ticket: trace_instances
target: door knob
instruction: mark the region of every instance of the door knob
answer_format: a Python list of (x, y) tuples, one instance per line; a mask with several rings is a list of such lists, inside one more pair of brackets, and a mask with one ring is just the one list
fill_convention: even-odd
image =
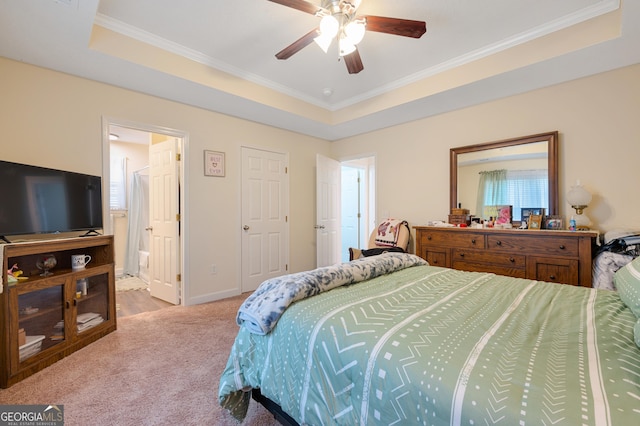
[(150, 231), (154, 230), (153, 229), (153, 227), (151, 226), (147, 227), (146, 226), (145, 230)]
[(323, 225), (315, 225), (314, 228), (317, 229), (325, 229), (325, 226)]
[(243, 230), (247, 231), (251, 228), (247, 225), (244, 225), (243, 228)]

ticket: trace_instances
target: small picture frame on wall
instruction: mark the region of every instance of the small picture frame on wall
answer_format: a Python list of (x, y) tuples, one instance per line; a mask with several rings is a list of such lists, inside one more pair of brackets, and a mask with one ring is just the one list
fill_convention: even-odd
[(224, 177), (225, 175), (225, 153), (216, 151), (204, 150), (204, 172), (205, 176)]
[(543, 216), (541, 215), (532, 214), (529, 216), (528, 225), (528, 229), (535, 230), (539, 230), (542, 228)]
[(555, 215), (548, 215), (550, 216), (545, 216), (544, 221), (544, 229), (559, 230), (563, 230), (564, 228), (564, 218), (563, 216)]

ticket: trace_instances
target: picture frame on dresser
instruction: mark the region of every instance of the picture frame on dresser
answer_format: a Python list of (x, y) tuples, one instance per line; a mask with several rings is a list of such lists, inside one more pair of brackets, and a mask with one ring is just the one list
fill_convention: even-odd
[(523, 221), (527, 221), (528, 223), (529, 218), (532, 214), (536, 215), (540, 215), (544, 216), (545, 214), (545, 208), (539, 207), (530, 207), (526, 208), (521, 208), (521, 220)]
[(532, 214), (529, 216), (528, 225), (528, 229), (535, 230), (539, 230), (542, 228), (543, 222), (543, 216), (541, 215), (536, 214)]
[(564, 217), (560, 215), (550, 215), (544, 217), (544, 229), (555, 230), (561, 230), (565, 229), (564, 221)]

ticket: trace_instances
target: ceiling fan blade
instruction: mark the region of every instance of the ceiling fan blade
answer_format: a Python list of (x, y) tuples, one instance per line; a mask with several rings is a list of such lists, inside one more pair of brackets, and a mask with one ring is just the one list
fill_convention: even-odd
[(303, 0), (267, 0), (284, 6), (292, 8), (311, 14), (317, 14), (315, 13), (322, 9), (318, 6)]
[(353, 52), (343, 57), (345, 63), (347, 67), (349, 74), (356, 74), (364, 69), (363, 64), (357, 47)]
[(287, 59), (311, 43), (319, 34), (319, 28), (315, 28), (276, 54), (276, 58), (283, 60)]
[(414, 38), (420, 38), (426, 31), (426, 23), (423, 21), (419, 21), (402, 19), (376, 16), (365, 15), (366, 23), (366, 30)]

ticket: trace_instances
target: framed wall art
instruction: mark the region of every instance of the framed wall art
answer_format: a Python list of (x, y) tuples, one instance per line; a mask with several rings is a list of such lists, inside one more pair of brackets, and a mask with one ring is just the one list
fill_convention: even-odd
[(204, 172), (205, 176), (225, 177), (225, 153), (223, 152), (204, 150)]

